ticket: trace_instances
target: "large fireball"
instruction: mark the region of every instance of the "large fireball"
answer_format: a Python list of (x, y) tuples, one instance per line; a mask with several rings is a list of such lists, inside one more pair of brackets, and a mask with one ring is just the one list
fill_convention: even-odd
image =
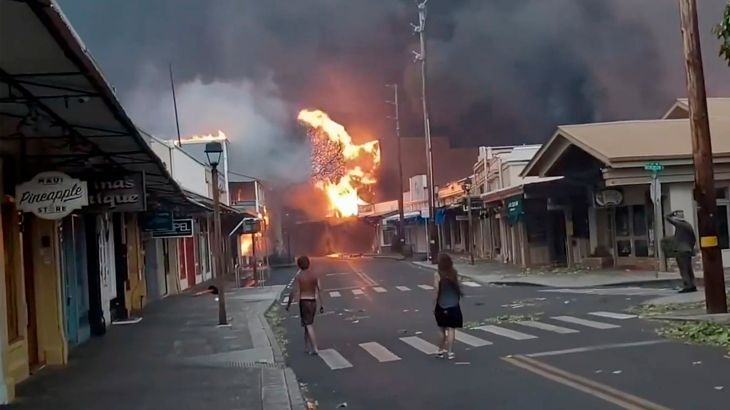
[(353, 143), (351, 138), (344, 126), (332, 120), (325, 112), (318, 110), (301, 110), (297, 119), (309, 128), (309, 134), (312, 146), (312, 163), (313, 179), (315, 186), (326, 194), (332, 211), (337, 216), (343, 217), (356, 216), (358, 212), (358, 206), (368, 203), (361, 198), (361, 194), (367, 187), (376, 183), (375, 173), (380, 163), (380, 148), (377, 140), (358, 145)]

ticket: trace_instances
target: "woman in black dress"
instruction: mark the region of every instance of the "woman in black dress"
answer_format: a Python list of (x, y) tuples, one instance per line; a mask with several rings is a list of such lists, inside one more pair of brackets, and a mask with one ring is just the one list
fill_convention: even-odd
[(460, 300), (463, 294), (460, 287), (457, 272), (453, 266), (453, 262), (449, 255), (445, 254), (440, 254), (438, 258), (438, 270), (434, 277), (434, 286), (437, 290), (434, 313), (435, 318), (442, 335), (442, 339), (437, 357), (442, 358), (454, 359), (453, 346), (456, 334), (456, 328), (463, 328), (463, 322), (462, 313), (460, 307)]

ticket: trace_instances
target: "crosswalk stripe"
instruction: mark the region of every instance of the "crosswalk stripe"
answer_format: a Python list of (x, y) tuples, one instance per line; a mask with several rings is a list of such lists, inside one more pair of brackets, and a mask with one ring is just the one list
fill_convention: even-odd
[(473, 347), (480, 347), (490, 345), (493, 343), (485, 340), (457, 330), (455, 337), (457, 341), (464, 343)]
[(338, 291), (333, 291), (329, 292), (330, 297), (334, 298), (337, 297), (341, 297), (341, 293)]
[(501, 336), (516, 340), (525, 340), (538, 338), (536, 336), (504, 328), (498, 326), (490, 325), (486, 325), (484, 326), (476, 327), (476, 329), (492, 333)]
[(434, 288), (433, 286), (427, 285), (418, 285), (419, 288), (426, 290), (433, 290)]
[(373, 290), (378, 293), (384, 293), (388, 291), (385, 288), (381, 287), (374, 287)]
[(340, 369), (349, 368), (353, 365), (343, 357), (340, 353), (333, 349), (325, 349), (323, 350), (319, 350), (319, 356), (331, 370), (336, 370)]
[(410, 291), (411, 289), (405, 286), (396, 286), (396, 290), (397, 289), (401, 291)]
[(521, 321), (517, 323), (524, 326), (540, 329), (553, 332), (560, 334), (566, 334), (579, 333), (579, 331), (572, 329), (563, 327), (541, 322), (535, 321)]
[(435, 354), (439, 351), (438, 347), (417, 336), (411, 336), (405, 337), (400, 338), (400, 340), (422, 352), (426, 354)]
[(366, 351), (380, 362), (388, 362), (401, 360), (401, 358), (394, 354), (386, 348), (380, 344), (376, 342), (366, 342), (358, 345)]
[(594, 316), (623, 320), (628, 319), (635, 318), (638, 316), (636, 315), (629, 314), (610, 312), (600, 311), (598, 312), (590, 312), (589, 314)]
[(353, 289), (352, 292), (355, 295), (362, 295), (365, 293), (360, 289)]
[(462, 284), (468, 287), (481, 287), (482, 285), (478, 283), (471, 281), (463, 281)]
[(570, 316), (554, 316), (553, 319), (558, 320), (565, 322), (576, 324), (598, 329), (609, 329), (621, 327), (617, 325), (578, 318)]

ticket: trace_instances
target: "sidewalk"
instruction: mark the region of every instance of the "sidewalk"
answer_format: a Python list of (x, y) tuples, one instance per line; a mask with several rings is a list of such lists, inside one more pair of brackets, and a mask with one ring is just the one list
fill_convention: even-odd
[[(486, 284), (507, 285), (527, 285), (566, 288), (578, 288), (604, 286), (654, 284), (672, 285), (681, 283), (679, 273), (632, 270), (609, 269), (597, 271), (569, 271), (532, 269), (524, 271), (519, 267), (509, 264), (480, 261), (474, 265), (456, 262), (454, 266), (460, 274)], [(436, 265), (427, 262), (415, 261), (411, 263), (430, 269), (436, 269)], [(702, 272), (697, 272), (697, 277), (702, 279)]]
[(217, 327), (217, 303), (214, 295), (208, 294), (197, 296), (190, 294), (175, 295), (150, 305), (144, 312), (144, 319), (138, 324), (112, 327), (105, 336), (93, 339), (73, 350), (67, 367), (43, 369), (18, 387), (17, 400), (8, 408), (15, 409), (100, 410), (145, 409), (253, 409), (276, 410), (303, 409), (304, 405), (293, 372), (285, 367), (280, 349), (263, 314), (280, 295), (283, 285), (258, 288), (233, 289), (225, 294), (231, 327)]

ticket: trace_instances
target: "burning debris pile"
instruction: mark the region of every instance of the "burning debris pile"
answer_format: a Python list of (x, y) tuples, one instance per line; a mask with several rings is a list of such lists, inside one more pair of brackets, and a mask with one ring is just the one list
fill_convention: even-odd
[(358, 145), (353, 143), (351, 137), (342, 125), (332, 120), (326, 113), (319, 110), (301, 110), (298, 116), (298, 120), (309, 128), (309, 135), (312, 147), (312, 161), (313, 181), (316, 187), (325, 193), (329, 202), (331, 212), (337, 217), (349, 217), (358, 215), (358, 206), (368, 204), (362, 197), (376, 181), (375, 174), (380, 163), (380, 146), (377, 140)]

